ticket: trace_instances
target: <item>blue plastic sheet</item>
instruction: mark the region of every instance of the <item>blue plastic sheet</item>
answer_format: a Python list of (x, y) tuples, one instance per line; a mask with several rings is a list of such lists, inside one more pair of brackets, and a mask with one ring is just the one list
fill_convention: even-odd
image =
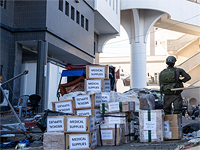
[(12, 140), (12, 141), (7, 142), (6, 144), (1, 144), (1, 148), (10, 147), (15, 147), (17, 144), (17, 142), (16, 142)]
[(19, 143), (26, 143), (26, 146), (29, 146), (30, 144), (29, 140), (25, 139), (22, 141), (16, 142), (12, 140), (13, 141), (10, 141), (5, 144), (1, 144), (1, 148), (10, 147), (14, 147)]
[(81, 75), (86, 74), (86, 71), (85, 70), (63, 70), (61, 75), (62, 77), (69, 76), (83, 76)]

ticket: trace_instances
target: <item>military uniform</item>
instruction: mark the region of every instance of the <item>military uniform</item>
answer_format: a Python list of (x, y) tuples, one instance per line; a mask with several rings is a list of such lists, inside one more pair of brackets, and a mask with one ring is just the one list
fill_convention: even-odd
[[(164, 94), (164, 107), (163, 107), (165, 114), (171, 114), (171, 105), (173, 102), (174, 110), (173, 114), (180, 114), (182, 110), (183, 102), (183, 100), (181, 94), (182, 91), (177, 91), (175, 92), (173, 93), (175, 94)], [(186, 73), (183, 69), (179, 68), (175, 68), (176, 73), (175, 72), (176, 76), (176, 79), (178, 83), (180, 86), (180, 88), (182, 84), (184, 81), (184, 83), (190, 80), (191, 79), (190, 75)], [(161, 82), (161, 78), (162, 70), (159, 77), (160, 87), (162, 83)], [(171, 66), (168, 66), (167, 69), (174, 69), (174, 68), (171, 64)], [(184, 79), (180, 79), (180, 77), (182, 78)], [(176, 59), (174, 62), (175, 63)], [(162, 94), (162, 91), (161, 92)]]

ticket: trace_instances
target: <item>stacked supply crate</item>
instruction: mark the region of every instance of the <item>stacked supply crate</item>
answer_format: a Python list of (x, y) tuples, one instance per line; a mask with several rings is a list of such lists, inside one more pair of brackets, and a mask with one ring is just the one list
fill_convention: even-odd
[(95, 122), (98, 123), (102, 122), (103, 121), (103, 117), (101, 113), (100, 112), (100, 103), (102, 102), (102, 98), (107, 97), (102, 94), (102, 91), (110, 91), (109, 69), (109, 67), (108, 65), (102, 66), (104, 65), (87, 65), (86, 68), (86, 72), (85, 87), (84, 85), (85, 91), (85, 92), (89, 93), (86, 95), (81, 95), (74, 97), (75, 107), (74, 107), (76, 116), (77, 115), (84, 115), (82, 116), (94, 115), (95, 117)]
[(125, 128), (124, 124), (102, 124), (97, 126), (97, 134), (98, 146), (118, 146), (124, 144)]
[(89, 92), (90, 91), (110, 91), (111, 87), (110, 89), (109, 71), (109, 67), (107, 64), (106, 66), (100, 65), (87, 65), (86, 68), (86, 72), (85, 87), (84, 85), (85, 91)]
[[(47, 131), (44, 135), (44, 149), (73, 149), (78, 150), (95, 148), (98, 144), (99, 146), (114, 145), (120, 145), (124, 143), (128, 143), (134, 139), (134, 130), (133, 113), (135, 110), (135, 103), (132, 101), (128, 101), (122, 100), (117, 102), (117, 99), (115, 99), (115, 95), (110, 94), (109, 66), (93, 65), (87, 65), (86, 68), (86, 77), (84, 85), (85, 92), (78, 94), (73, 95), (71, 99), (54, 102), (52, 102), (52, 107), (54, 111), (61, 112), (69, 114), (62, 116), (49, 116), (47, 119)], [(56, 139), (50, 137), (56, 137)], [(52, 143), (56, 142), (56, 144)]]
[(164, 135), (164, 116), (164, 111), (162, 110), (140, 110), (139, 113), (139, 122), (140, 138), (140, 142), (159, 142), (163, 141)]
[(74, 106), (75, 114), (78, 115), (83, 116), (87, 116), (91, 115), (95, 116), (95, 122), (98, 123), (102, 122), (103, 120), (102, 114), (100, 114), (100, 109), (101, 97), (101, 93), (99, 92), (100, 93), (89, 94), (79, 95), (74, 97), (74, 104), (75, 102)]
[(67, 127), (65, 132), (66, 134), (66, 149), (84, 149), (93, 148), (97, 146), (97, 134), (95, 124), (94, 116), (71, 116), (67, 117)]
[(71, 149), (81, 149), (79, 150), (85, 149), (89, 149), (93, 148), (97, 146), (97, 134), (95, 125), (94, 116), (69, 116), (63, 115), (65, 116), (49, 116), (47, 119), (47, 131), (44, 135), (44, 142), (43, 140), (44, 145), (44, 149), (64, 149), (62, 150)]
[[(98, 130), (100, 130), (103, 128), (112, 126), (116, 125), (119, 126), (123, 125), (124, 127), (123, 131), (119, 131), (123, 133), (120, 135), (120, 137), (122, 137), (124, 138), (120, 140), (120, 143), (118, 140), (118, 144), (128, 143), (130, 140), (130, 135), (134, 135), (132, 134), (130, 134), (129, 121), (130, 120), (131, 120), (133, 113), (135, 109), (135, 103), (133, 102), (110, 102), (108, 103), (101, 103), (100, 106), (100, 112), (104, 114), (104, 123), (106, 124), (100, 125)], [(103, 144), (104, 145), (110, 145), (110, 144), (109, 140), (112, 140), (110, 139), (106, 139), (106, 136), (102, 135), (105, 134), (105, 133), (101, 131), (101, 138), (99, 143)], [(114, 135), (113, 139), (115, 137)], [(112, 142), (111, 146), (113, 144)], [(133, 128), (134, 124), (132, 127)], [(123, 136), (121, 135), (123, 134)], [(110, 135), (109, 137), (111, 137)], [(115, 144), (117, 144), (116, 142)], [(131, 131), (132, 133), (132, 130)]]
[(64, 100), (60, 101), (52, 102), (52, 107), (53, 111), (61, 112), (73, 115), (74, 113), (74, 103), (73, 99), (69, 99), (71, 100)]
[(47, 131), (45, 134), (44, 132), (43, 143), (44, 150), (52, 150), (56, 149), (65, 150), (66, 148), (66, 136), (64, 132), (66, 129), (66, 120), (67, 116), (65, 115), (63, 116), (52, 116), (47, 118)]

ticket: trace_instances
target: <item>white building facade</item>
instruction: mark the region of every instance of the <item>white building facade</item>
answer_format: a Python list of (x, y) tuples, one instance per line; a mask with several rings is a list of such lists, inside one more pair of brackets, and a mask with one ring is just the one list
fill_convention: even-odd
[[(200, 34), (200, 5), (198, 1), (178, 0), (159, 0), (161, 1), (153, 0), (150, 1), (146, 0), (121, 0), (121, 24), (127, 32), (129, 40), (130, 48), (130, 57), (122, 58), (125, 60), (120, 63), (114, 60), (112, 64), (120, 64), (117, 66), (121, 66), (125, 64), (125, 62), (130, 63), (130, 88), (145, 88), (149, 79), (152, 83), (152, 76), (154, 83), (158, 83), (158, 76), (160, 71), (166, 67), (165, 60), (168, 55), (172, 55), (176, 56), (177, 60), (176, 66), (184, 69), (190, 74), (192, 78), (185, 86), (198, 86), (200, 81), (200, 75), (199, 77), (200, 69), (200, 60), (199, 62), (200, 54), (199, 55), (200, 48), (200, 44), (199, 40)], [(199, 102), (200, 96), (200, 88), (195, 90), (188, 90), (183, 92), (183, 96), (187, 99), (191, 99), (195, 97)], [(102, 64), (106, 64), (104, 60), (100, 61)], [(148, 35), (150, 40), (148, 45)], [(112, 58), (107, 58), (108, 61)], [(120, 57), (115, 59), (120, 60)]]

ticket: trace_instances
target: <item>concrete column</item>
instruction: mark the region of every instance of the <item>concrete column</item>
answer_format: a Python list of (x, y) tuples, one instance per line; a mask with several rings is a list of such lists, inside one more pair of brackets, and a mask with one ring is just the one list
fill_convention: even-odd
[(131, 88), (146, 88), (146, 44), (144, 43), (136, 43), (132, 42), (131, 45), (131, 60), (130, 64), (131, 68)]
[[(14, 72), (14, 76), (16, 76), (23, 72), (21, 69), (22, 63), (22, 45), (16, 42), (15, 45), (15, 58), (14, 62), (15, 60)], [(16, 87), (12, 89), (14, 90), (13, 91), (13, 95), (15, 95), (15, 97), (13, 97), (13, 105), (16, 105), (18, 101), (18, 99), (20, 96), (20, 88), (16, 88), (17, 87), (20, 87), (21, 81), (21, 77), (18, 77), (20, 78), (15, 78), (17, 79), (13, 80), (13, 87)]]
[(152, 28), (154, 24), (164, 13), (159, 11), (144, 9), (136, 9), (134, 8), (130, 11), (122, 11), (121, 14), (121, 23), (124, 27), (127, 32), (131, 46), (131, 60), (130, 64), (131, 68), (130, 67), (131, 77), (131, 83), (130, 88), (146, 88), (146, 47), (147, 37), (151, 28)]
[(38, 41), (38, 45), (37, 52), (38, 50), (37, 64), (37, 68), (36, 85), (36, 94), (39, 94), (41, 97), (40, 106), (38, 110), (38, 112), (43, 112), (45, 108), (46, 87), (46, 83), (47, 67), (47, 59), (48, 49), (48, 45), (47, 45), (48, 43), (44, 41)]

